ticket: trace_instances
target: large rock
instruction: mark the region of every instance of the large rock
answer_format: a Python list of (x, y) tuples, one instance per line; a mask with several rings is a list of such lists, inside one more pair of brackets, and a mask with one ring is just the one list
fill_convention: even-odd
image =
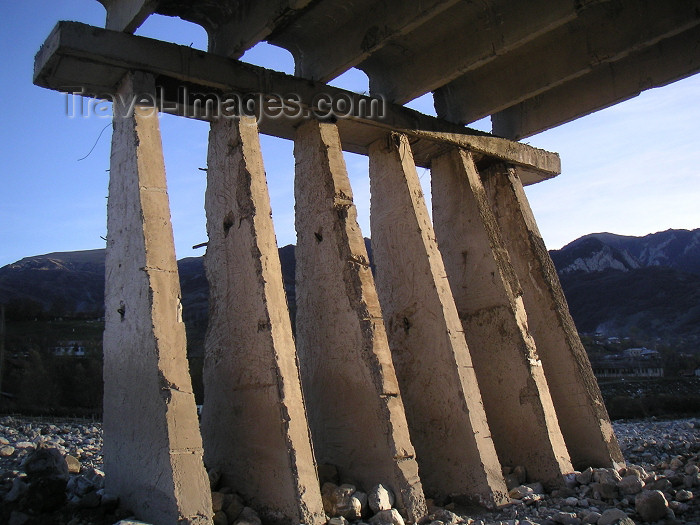
[(657, 490), (644, 490), (636, 496), (635, 503), (635, 509), (642, 519), (644, 521), (656, 521), (666, 516), (668, 505), (668, 503), (663, 493)]
[(388, 510), (383, 510), (379, 512), (369, 520), (369, 525), (406, 525), (401, 515), (398, 510), (393, 508)]
[(64, 457), (58, 449), (54, 448), (50, 448), (41, 443), (36, 449), (30, 452), (23, 463), (23, 467), (30, 481), (45, 478), (50, 478), (61, 479), (67, 482), (69, 475), (68, 466)]
[(597, 522), (598, 525), (612, 525), (619, 522), (624, 519), (628, 518), (627, 514), (623, 511), (619, 509), (615, 508), (605, 510), (600, 517)]
[(377, 484), (368, 492), (368, 503), (371, 510), (375, 513), (382, 511), (392, 509), (395, 500), (393, 492), (381, 484)]
[(618, 484), (618, 487), (621, 493), (625, 495), (632, 495), (637, 494), (642, 491), (644, 486), (644, 482), (635, 474), (624, 476)]

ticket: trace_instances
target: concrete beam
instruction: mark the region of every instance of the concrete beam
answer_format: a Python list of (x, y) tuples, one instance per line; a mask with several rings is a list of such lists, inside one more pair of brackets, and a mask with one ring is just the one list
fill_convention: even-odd
[[(366, 154), (371, 143), (382, 138), (389, 131), (400, 131), (410, 136), (416, 165), (429, 167), (432, 158), (450, 149), (455, 140), (475, 153), (486, 164), (493, 158), (527, 168), (529, 176), (523, 183), (535, 183), (560, 173), (560, 162), (557, 154), (516, 143), (419, 113), (410, 109), (319, 83), (305, 80), (186, 47), (151, 39), (104, 30), (73, 22), (59, 22), (35, 58), (34, 84), (64, 92), (86, 91), (86, 95), (110, 100), (120, 78), (129, 70), (147, 71), (155, 74), (162, 89), (153, 94), (164, 112), (192, 117), (204, 118), (203, 112), (195, 112), (193, 98), (182, 98), (183, 87), (191, 93), (203, 93), (222, 100), (233, 94), (275, 94), (296, 99), (291, 114), (282, 115), (277, 104), (277, 117), (263, 117), (259, 124), (260, 132), (293, 140), (296, 127), (308, 118), (326, 112), (319, 106), (320, 100), (345, 101), (351, 110), (336, 119), (345, 151)], [(265, 115), (271, 115), (269, 103)]]
[[(394, 39), (382, 49), (375, 52), (358, 67), (367, 73), (370, 78), (370, 92), (375, 95), (383, 95), (390, 101), (402, 104), (441, 86), (465, 73), (497, 59), (540, 36), (575, 19), (582, 3), (574, 0), (552, 2), (548, 0), (533, 0), (523, 3), (501, 0), (487, 2), (460, 3), (452, 9), (448, 9), (433, 19), (430, 25), (419, 27), (405, 36)], [(419, 48), (421, 53), (411, 52)]]
[[(150, 107), (131, 107), (118, 101), (115, 106), (108, 202), (104, 350), (104, 463), (107, 492), (119, 497), (121, 505), (132, 510), (139, 518), (155, 525), (182, 523), (203, 525), (212, 523), (212, 503), (207, 474), (204, 467), (202, 444), (186, 354), (185, 328), (182, 319), (181, 294), (175, 255), (157, 111)], [(153, 78), (137, 73), (126, 77), (120, 93), (127, 96), (153, 84)]]
[(408, 140), (405, 135), (393, 134), (370, 146), (371, 229), (377, 288), (382, 307), (391, 349), (413, 442), (416, 448), (422, 482), (427, 496), (441, 500), (449, 496), (460, 496), (491, 508), (508, 503), (508, 495), (481, 398), (479, 387), (445, 271), (419, 181)]
[(155, 12), (158, 0), (97, 0), (105, 7), (107, 14), (105, 27), (107, 29), (129, 33), (133, 33), (151, 14)]
[(435, 106), (439, 116), (453, 122), (469, 123), (502, 110), (587, 74), (599, 65), (618, 61), (637, 51), (654, 45), (663, 40), (700, 25), (700, 13), (697, 0), (681, 0), (665, 2), (650, 0), (622, 0), (617, 2), (597, 4), (582, 10), (576, 20), (544, 35), (504, 56), (466, 74), (435, 91)]
[(396, 495), (396, 507), (413, 523), (426, 514), (426, 506), (402, 401), (362, 233), (359, 228), (337, 130), (334, 124), (309, 121), (299, 127), (294, 149), (296, 161), (295, 194), (297, 243), (296, 252), (296, 338), (304, 390), (308, 404), (309, 418), (317, 462), (337, 466), (342, 480), (354, 480), (367, 491), (377, 483), (388, 484)]
[(354, 66), (394, 38), (410, 31), (459, 1), (457, 0), (431, 0), (420, 2), (407, 2), (403, 0), (387, 0), (380, 2), (373, 0), (355, 1), (352, 10), (345, 8), (346, 0), (334, 1), (325, 1), (317, 4), (270, 38), (270, 42), (288, 50), (295, 56), (296, 68), (295, 74), (300, 77), (327, 82)]
[(627, 57), (618, 61), (601, 65), (585, 75), (492, 115), (493, 133), (516, 140), (527, 137), (636, 96), (645, 90), (662, 86), (700, 72), (700, 26), (659, 42), (654, 46), (632, 53)]
[(574, 467), (580, 471), (590, 467), (619, 467), (624, 461), (586, 352), (579, 338), (554, 266), (538, 229), (516, 170), (503, 165), (493, 167), (482, 173), (482, 179), (514, 268), (523, 289), (523, 300), (528, 316), (528, 325), (534, 338), (557, 414), (560, 427)]
[(563, 475), (573, 470), (560, 429), (541, 363), (528, 327), (521, 289), (477, 170), (469, 153), (463, 150), (457, 149), (433, 161), (432, 194), (434, 227), (457, 308), (471, 353), (493, 439), (501, 462), (505, 466), (525, 466), (530, 480), (554, 486), (563, 482)]
[(209, 142), (206, 199), (208, 241), (205, 264), (209, 288), (210, 313), (205, 345), (206, 355), (204, 373), (205, 400), (202, 412), (202, 427), (207, 465), (221, 472), (223, 485), (234, 489), (268, 522), (278, 522), (280, 514), (292, 523), (322, 525), (326, 522), (303, 400), (296, 353), (284, 289), (257, 127), (254, 118), (244, 117), (240, 119), (219, 119), (212, 121)]

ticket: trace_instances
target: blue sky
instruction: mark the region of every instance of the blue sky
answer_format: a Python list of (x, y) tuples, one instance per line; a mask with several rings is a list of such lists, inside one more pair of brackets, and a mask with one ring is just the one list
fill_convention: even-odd
[[(4, 104), (0, 127), (1, 188), (0, 193), (0, 266), (30, 255), (104, 247), (106, 204), (111, 130), (110, 119), (66, 117), (66, 95), (32, 86), (33, 56), (58, 20), (75, 20), (99, 26), (104, 25), (104, 10), (97, 0), (63, 0), (59, 2), (29, 1), (0, 3), (0, 43), (4, 63), (0, 73), (0, 100)], [(548, 248), (558, 248), (583, 234), (604, 231), (628, 235), (642, 235), (671, 228), (700, 228), (700, 131), (700, 75), (649, 92), (629, 101), (525, 140), (535, 146), (560, 153), (564, 172), (556, 178), (527, 188), (527, 194)], [(204, 250), (192, 250), (193, 245), (207, 241), (203, 209), (205, 182), (206, 151), (208, 124), (166, 115), (160, 120), (178, 258), (202, 255)], [(291, 142), (263, 136), (262, 143), (279, 245), (295, 242), (292, 193), (294, 165)], [(137, 33), (204, 49), (207, 37), (201, 28), (176, 19), (152, 16)], [(346, 158), (363, 231), (368, 236), (369, 186), (366, 157), (348, 154)], [(294, 67), (290, 53), (263, 44), (248, 52), (243, 59), (290, 73)], [(365, 92), (368, 82), (362, 73), (353, 70), (334, 81), (334, 85)], [(429, 96), (408, 104), (427, 113), (433, 113)], [(429, 188), (429, 171), (418, 169), (423, 184)], [(477, 127), (489, 129), (489, 122), (480, 122)]]

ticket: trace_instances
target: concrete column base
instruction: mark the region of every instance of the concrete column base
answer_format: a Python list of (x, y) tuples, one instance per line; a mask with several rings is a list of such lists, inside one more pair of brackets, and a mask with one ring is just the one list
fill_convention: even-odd
[(314, 445), (318, 462), (336, 465), (343, 481), (354, 481), (366, 490), (380, 482), (388, 485), (396, 494), (396, 506), (412, 522), (425, 515), (426, 508), (413, 447), (410, 439), (401, 398), (363, 238), (356, 219), (356, 211), (342, 153), (337, 127), (333, 124), (308, 121), (297, 129), (294, 152), (296, 160), (295, 190), (297, 243), (296, 254), (297, 309), (296, 326), (297, 344)]
[(211, 524), (212, 506), (209, 484), (202, 458), (202, 444), (186, 355), (185, 329), (182, 320), (181, 294), (175, 255), (157, 111), (147, 107), (131, 107), (133, 94), (153, 91), (153, 77), (142, 74), (129, 74), (114, 104), (114, 115), (108, 209), (108, 237), (106, 263), (104, 358), (104, 465), (106, 477), (106, 492), (119, 496), (121, 505), (132, 510), (139, 518), (155, 525), (190, 524)]
[(284, 289), (257, 126), (254, 117), (237, 118), (223, 118), (212, 122), (209, 141), (206, 202), (208, 241), (205, 263), (210, 293), (210, 313), (205, 345), (206, 355), (204, 370), (205, 400), (202, 415), (202, 427), (207, 467), (220, 470), (223, 485), (233, 488), (269, 523), (301, 523), (321, 525), (325, 520), (302, 394), (295, 348)]
[(515, 270), (523, 289), (523, 301), (528, 314), (529, 324), (545, 372), (561, 430), (575, 468), (582, 470), (588, 467), (610, 467), (622, 465), (624, 461), (586, 352), (579, 338), (554, 266), (540, 234), (516, 169), (499, 164), (482, 173), (483, 181)]
[(449, 496), (458, 496), (489, 507), (495, 507), (509, 502), (504, 479), (488, 425), (477, 380), (445, 271), (419, 181), (408, 140), (405, 135), (392, 134), (385, 140), (374, 143), (369, 152), (370, 165), (372, 242), (377, 286), (413, 442), (416, 448), (422, 482), (427, 496), (439, 499)]
[(456, 149), (432, 161), (432, 195), (434, 227), (457, 308), (471, 353), (494, 442), (501, 462), (505, 466), (525, 466), (530, 479), (540, 481), (549, 486), (555, 486), (563, 482), (562, 475), (573, 470), (559, 426), (542, 367), (536, 352), (535, 344), (529, 333), (519, 283), (511, 264), (471, 154), (464, 150)]

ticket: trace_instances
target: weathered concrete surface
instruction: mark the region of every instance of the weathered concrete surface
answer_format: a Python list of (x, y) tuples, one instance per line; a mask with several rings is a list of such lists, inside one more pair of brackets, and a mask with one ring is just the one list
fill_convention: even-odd
[(296, 336), (304, 389), (317, 462), (337, 465), (342, 480), (353, 480), (366, 490), (380, 482), (391, 488), (396, 495), (396, 506), (412, 522), (425, 515), (426, 507), (416, 462), (378, 300), (361, 231), (357, 223), (356, 213), (336, 125), (309, 121), (298, 128), (295, 143), (296, 172), (295, 183), (297, 245), (296, 286)]
[(612, 467), (615, 463), (622, 464), (624, 460), (611, 425), (600, 391), (585, 350), (582, 345), (572, 318), (554, 266), (540, 234), (516, 170), (503, 165), (495, 165), (481, 175), (514, 268), (523, 290), (523, 300), (528, 316), (528, 324), (537, 346), (557, 414), (560, 427), (574, 466), (581, 471), (588, 467)]
[(107, 12), (105, 27), (112, 30), (133, 33), (155, 10), (158, 4), (157, 0), (98, 0), (105, 8)]
[(202, 444), (186, 355), (185, 329), (182, 320), (181, 295), (174, 248), (157, 112), (150, 108), (138, 108), (128, 115), (131, 93), (139, 92), (154, 79), (141, 74), (127, 76), (121, 91), (126, 103), (115, 101), (108, 208), (108, 237), (106, 261), (106, 314), (104, 340), (104, 461), (107, 493), (119, 496), (122, 506), (133, 510), (139, 518), (156, 525), (189, 524), (211, 524), (212, 509), (208, 478), (202, 460)]
[(507, 491), (487, 421), (478, 384), (444, 267), (416, 171), (408, 139), (405, 135), (394, 134), (370, 146), (371, 229), (377, 289), (382, 306), (393, 359), (400, 385), (413, 442), (416, 448), (422, 484), (428, 497), (441, 498), (450, 495), (465, 496), (481, 504), (492, 507), (508, 502)]
[[(374, 53), (358, 67), (366, 72), (370, 78), (370, 92), (381, 93), (391, 101), (402, 104), (437, 88), (471, 70), (485, 65), (522, 46), (536, 38), (576, 18), (579, 4), (571, 1), (532, 0), (522, 3), (505, 0), (495, 0), (486, 2), (461, 2), (454, 7), (435, 16), (430, 23), (418, 28)], [(406, 52), (407, 49), (420, 49), (420, 52)]]
[[(341, 100), (347, 102), (349, 118), (339, 118), (337, 123), (344, 150), (367, 155), (369, 145), (392, 131), (400, 131), (411, 135), (415, 164), (428, 167), (433, 156), (442, 154), (455, 143), (478, 154), (499, 159), (509, 163), (530, 168), (531, 176), (525, 183), (533, 183), (552, 177), (560, 172), (560, 162), (557, 154), (510, 141), (429, 116), (410, 109), (317, 82), (313, 82), (183, 46), (97, 28), (74, 22), (59, 22), (35, 58), (34, 84), (52, 89), (65, 90), (67, 86), (81, 86), (98, 97), (105, 97), (128, 70), (150, 71), (158, 76), (164, 90), (149, 92), (160, 97), (165, 112), (201, 118), (193, 106), (182, 104), (182, 94), (178, 88), (185, 82), (192, 92), (209, 93), (227, 99), (231, 93), (273, 93), (298, 97), (298, 106), (291, 106), (290, 116), (283, 118), (263, 118), (259, 125), (262, 133), (290, 139), (294, 138), (296, 128), (317, 108), (319, 100)], [(278, 100), (276, 109), (268, 108), (268, 114), (281, 114)]]
[(207, 466), (221, 471), (223, 484), (240, 493), (266, 522), (302, 523), (321, 525), (325, 520), (302, 394), (295, 348), (284, 289), (257, 126), (252, 117), (218, 119), (212, 122), (209, 141), (206, 201), (208, 241), (205, 263), (210, 293), (210, 309), (204, 372), (205, 400), (202, 415), (202, 428)]
[[(574, 79), (584, 76), (601, 64), (612, 63), (626, 57), (631, 53), (650, 47), (662, 48), (663, 41), (700, 24), (697, 2), (660, 2), (648, 1), (641, 4), (639, 0), (618, 0), (614, 2), (590, 2), (579, 10), (578, 16), (570, 22), (536, 38), (510, 53), (499, 56), (480, 67), (474, 68), (434, 92), (436, 113), (441, 117), (454, 122), (469, 123), (535, 97)], [(603, 88), (601, 98), (607, 94)]]
[(515, 140), (519, 140), (636, 96), (645, 90), (662, 86), (697, 73), (700, 69), (700, 53), (687, 53), (695, 48), (700, 40), (700, 27), (695, 27), (666, 39), (654, 46), (636, 50), (624, 58), (611, 63), (600, 64), (589, 73), (570, 80), (535, 97), (523, 101), (491, 116), (494, 134)]
[(432, 193), (434, 227), (455, 301), (471, 353), (494, 442), (501, 462), (505, 466), (525, 465), (530, 479), (553, 485), (561, 482), (562, 475), (573, 470), (559, 427), (543, 370), (527, 326), (527, 318), (518, 281), (511, 264), (482, 184), (470, 153), (460, 148), (433, 160)]

